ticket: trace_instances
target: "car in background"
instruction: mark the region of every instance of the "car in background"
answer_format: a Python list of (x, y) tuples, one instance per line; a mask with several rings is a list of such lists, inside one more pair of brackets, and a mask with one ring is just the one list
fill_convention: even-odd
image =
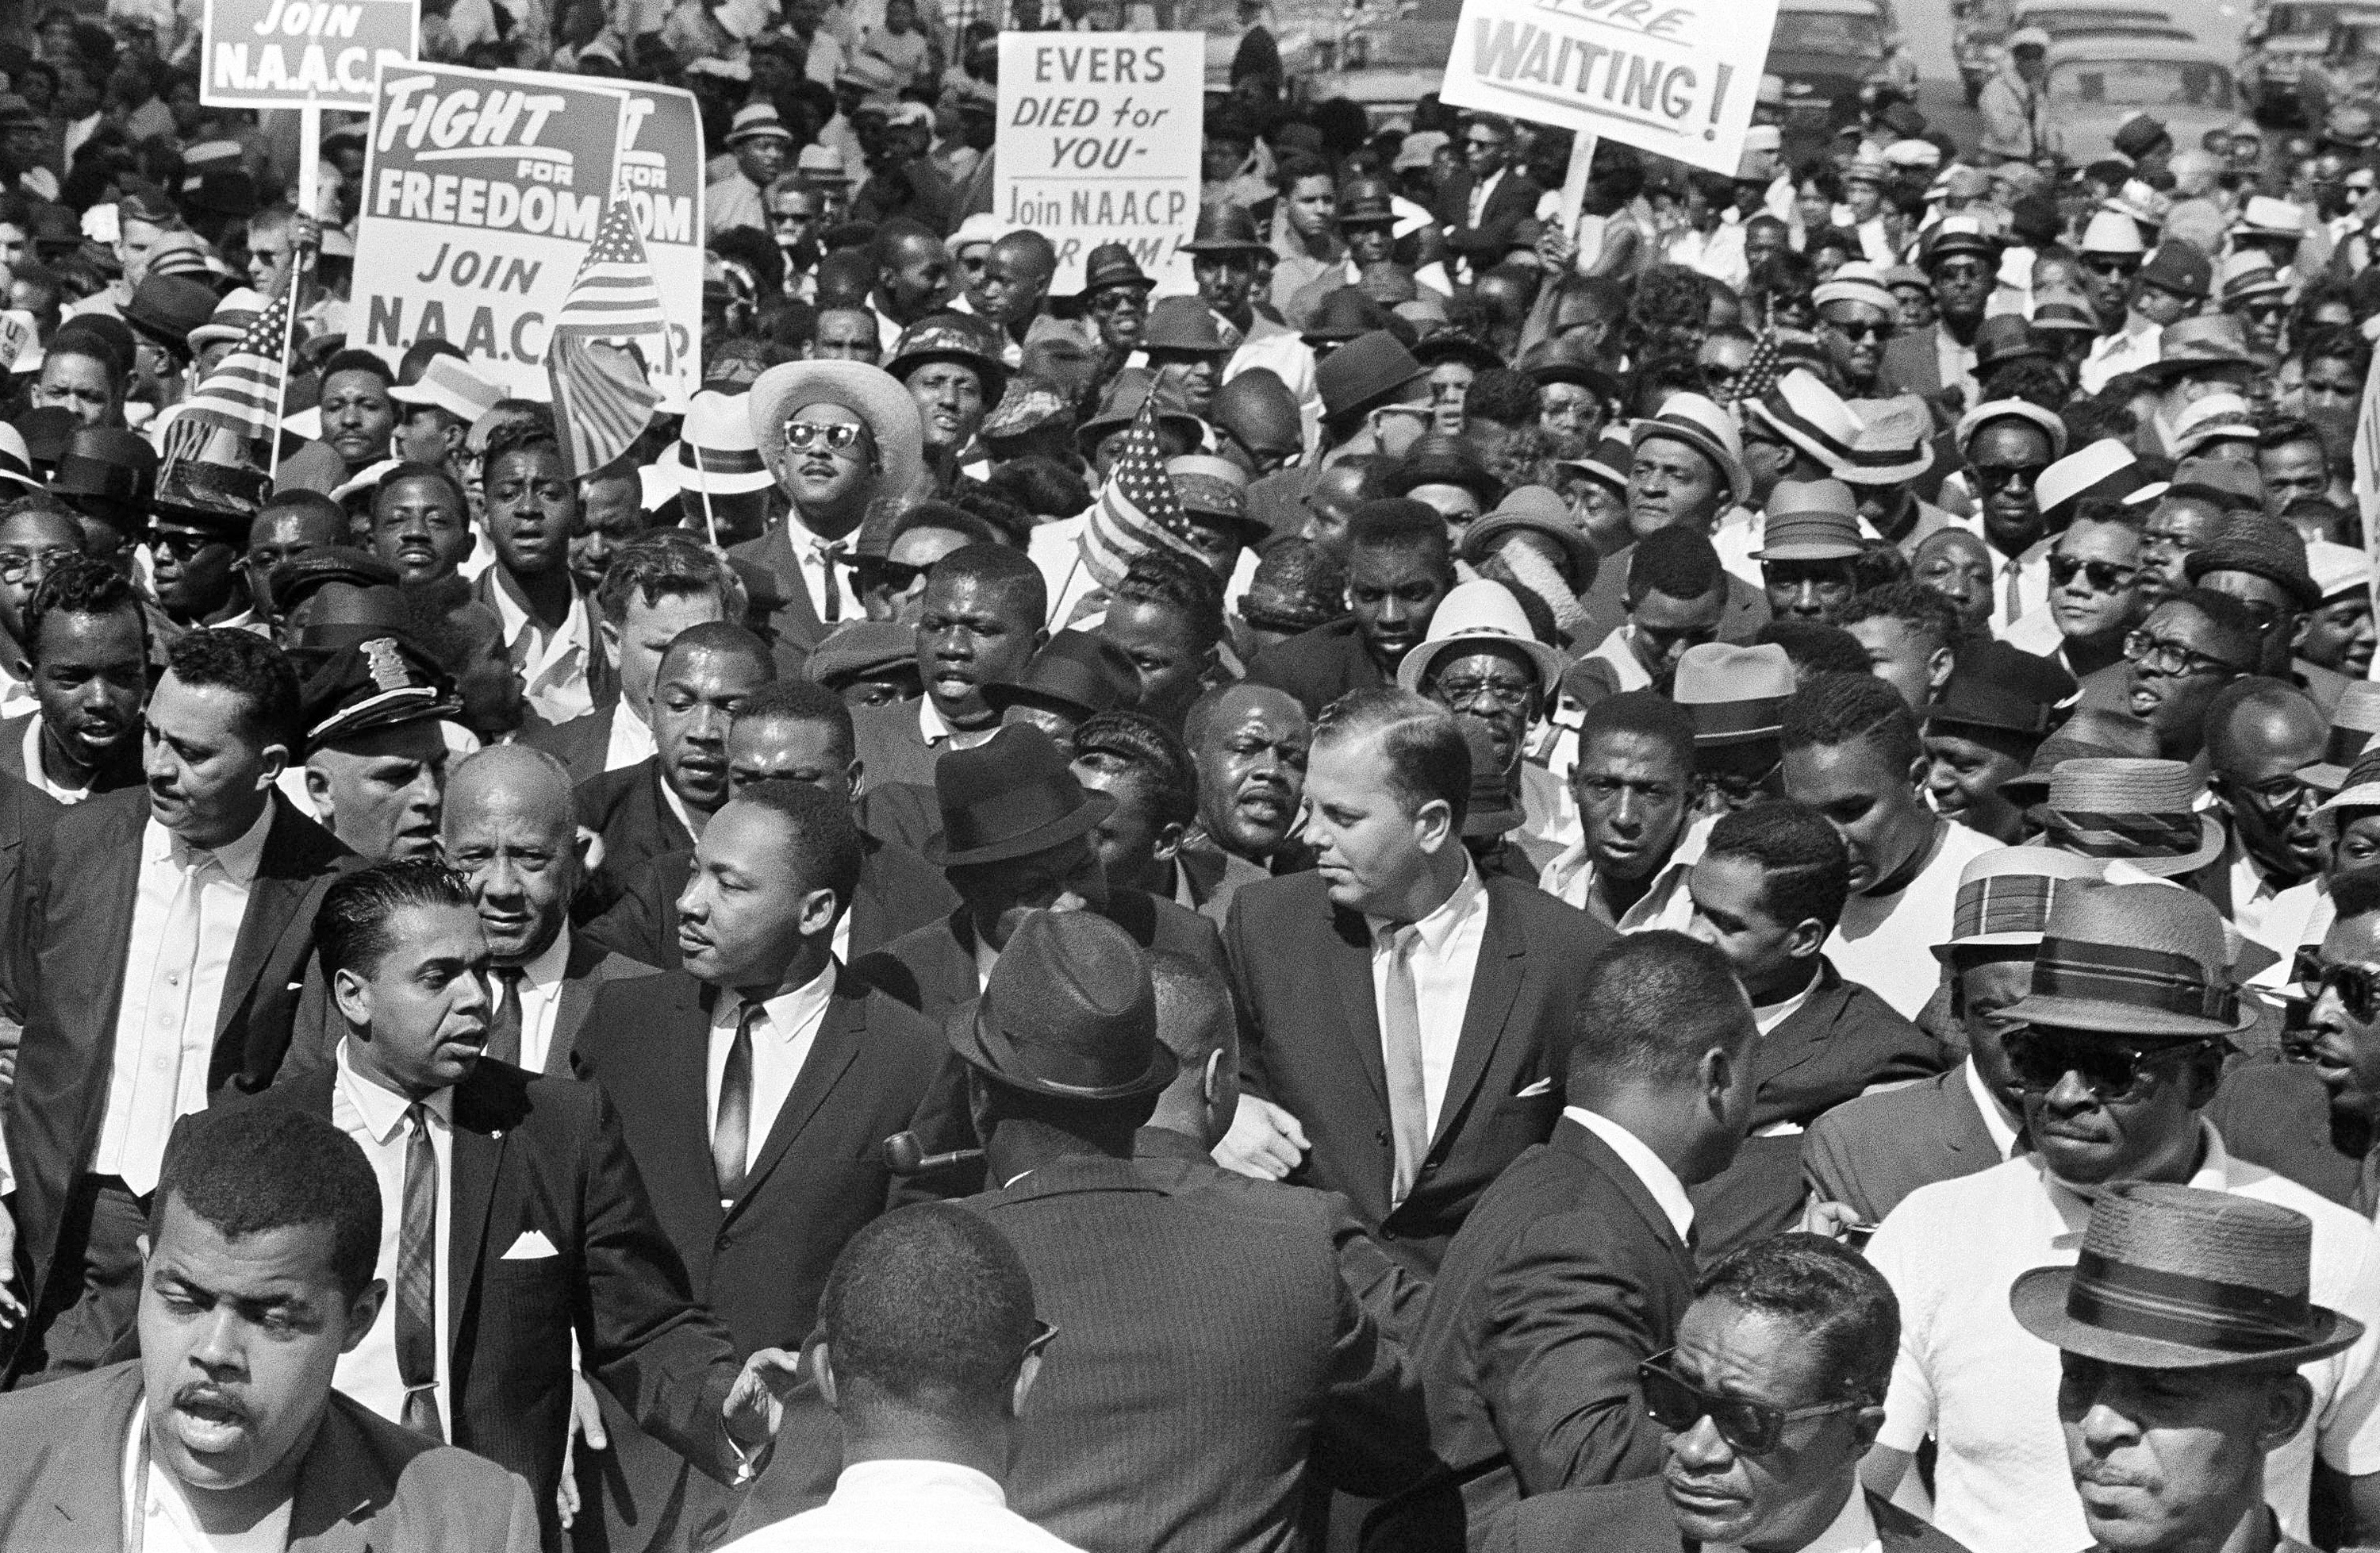
[(2210, 48), (2195, 42), (2144, 35), (2093, 33), (2054, 40), (2047, 56), (2046, 90), (2053, 119), (2063, 134), (2066, 157), (2082, 165), (2113, 154), (2113, 134), (2130, 116), (2144, 110), (2166, 123), (2178, 145), (2197, 145), (2205, 132), (2229, 123), (2239, 113), (2239, 97), (2230, 69)]
[(2352, 101), (2367, 101), (2380, 87), (2380, 10), (2362, 15), (2343, 17), (2335, 22), (2323, 52), (2301, 67), (2298, 89), (2298, 107), (2308, 127), (2320, 125), (2334, 105)]
[(1893, 29), (1892, 14), (1881, 0), (1781, 0), (1765, 69), (1784, 82), (1786, 115), (1783, 129), (1789, 141), (1822, 139), (1829, 128), (1838, 102), (1852, 102), (1862, 84), (1883, 66), (1886, 34)]
[[(2281, 0), (2268, 6), (2249, 24), (2234, 75), (2245, 105), (2260, 123), (2281, 128), (2317, 124), (2335, 97), (2323, 62), (2336, 52), (2359, 47), (2363, 31), (2380, 23), (2380, 6), (2365, 0)], [(2353, 36), (2340, 37), (2343, 26)]]
[(2011, 10), (2011, 28), (2037, 27), (2056, 37), (2074, 32), (2124, 31), (2150, 35), (2170, 34), (2184, 38), (2194, 36), (2187, 29), (2176, 26), (2168, 10), (2119, 0), (2095, 4), (2093, 0), (2021, 0)]

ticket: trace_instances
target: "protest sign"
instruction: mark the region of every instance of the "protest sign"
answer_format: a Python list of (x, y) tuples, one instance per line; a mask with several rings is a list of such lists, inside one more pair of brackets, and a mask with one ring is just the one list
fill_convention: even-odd
[(378, 80), (351, 291), (349, 342), (395, 361), (418, 337), (449, 338), (503, 381), (508, 394), (541, 399), (549, 395), (542, 364), (547, 325), (569, 289), (616, 186), (627, 103), (617, 92), (442, 66), (383, 64)]
[(203, 15), (201, 102), (210, 106), (251, 108), (314, 106), (368, 112), (372, 105), (375, 71), (380, 60), (405, 63), (418, 55), (419, 0), (206, 0)]
[(1440, 95), (1443, 102), (1608, 138), (1702, 168), (1731, 175), (1737, 166), (1776, 19), (1779, 0), (1464, 0)]
[(665, 412), (683, 413), (700, 385), (701, 297), (705, 269), (704, 148), (702, 127), (693, 93), (679, 88), (504, 69), (505, 79), (551, 81), (571, 89), (612, 91), (626, 104), (618, 174), (652, 266), (671, 328), (674, 373), (653, 379)]
[(1092, 248), (1111, 241), (1126, 243), (1144, 270), (1155, 275), (1177, 259), (1177, 247), (1194, 229), (1200, 194), (1205, 37), (1199, 32), (1007, 32), (1001, 34), (993, 213), (1004, 222), (1038, 230), (1055, 245), (1060, 261), (1052, 290), (1061, 295), (1080, 289), (1084, 260)]

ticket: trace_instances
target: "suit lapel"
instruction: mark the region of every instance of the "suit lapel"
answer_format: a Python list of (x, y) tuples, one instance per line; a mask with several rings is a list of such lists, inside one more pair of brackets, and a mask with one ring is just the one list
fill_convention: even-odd
[(596, 984), (595, 972), (608, 951), (582, 935), (574, 934), (565, 961), (552, 1031), (541, 1071), (548, 1077), (568, 1077), (571, 1072), (570, 1063), (577, 1033), (591, 1004)]
[(761, 1152), (747, 1173), (744, 1189), (725, 1216), (731, 1218), (748, 1202), (858, 1057), (866, 1030), (864, 992), (847, 978), (840, 978), (811, 1048), (764, 1139)]
[(650, 1066), (639, 1074), (652, 1083), (654, 1102), (661, 1114), (660, 1136), (686, 1141), (682, 1169), (691, 1172), (702, 1189), (695, 1193), (703, 1214), (702, 1239), (715, 1239), (722, 1217), (711, 1153), (707, 1070), (710, 1029), (711, 994), (689, 977), (677, 984), (678, 997), (653, 1048)]
[(1525, 948), (1521, 935), (1512, 932), (1496, 902), (1496, 891), (1487, 891), (1482, 939), (1447, 1088), (1439, 1107), (1439, 1138), (1443, 1138), (1454, 1129), (1485, 1074), (1522, 984)]
[[(49, 943), (73, 959), (76, 972), (89, 975), (89, 984), (98, 995), (88, 1003), (71, 997), (59, 999), (59, 1012), (70, 1007), (89, 1008), (98, 1016), (88, 1027), (103, 1045), (120, 1017), (122, 987), (128, 956), (131, 923), (137, 903), (147, 807), (144, 800), (122, 841), (98, 849), (90, 862), (89, 888), (70, 891), (62, 902), (55, 890), (48, 900), (53, 921), (41, 925)], [(93, 965), (83, 960), (84, 946), (98, 946), (100, 963)], [(105, 1079), (97, 1086), (103, 1105)], [(62, 913), (57, 908), (71, 901)]]
[(1388, 1116), (1388, 1091), (1371, 962), (1372, 955), (1367, 924), (1360, 914), (1336, 910), (1331, 916), (1335, 947), (1329, 949), (1342, 1029), (1369, 1083), (1380, 1116)]
[(1765, 1086), (1815, 1057), (1824, 1048), (1848, 1005), (1850, 996), (1840, 975), (1822, 959), (1818, 974), (1802, 1006), (1761, 1038), (1760, 1082)]
[(696, 841), (686, 825), (681, 822), (664, 796), (664, 780), (657, 758), (649, 764), (642, 800), (649, 807), (656, 852), (692, 849)]
[(493, 1192), (504, 1146), (501, 1132), (484, 1132), (466, 1124), (467, 1110), (458, 1089), (452, 1131), (450, 1250), (449, 1260), (450, 1294), (444, 1315), (449, 1354), (456, 1352), (465, 1291), (472, 1289), (483, 1253)]
[(795, 627), (794, 636), (805, 646), (814, 646), (825, 631), (810, 598), (791, 530), (792, 522), (790, 516), (771, 532), (771, 563), (785, 596), (781, 614), (791, 618)]
[(76, 1470), (49, 1473), (46, 1491), (53, 1511), (70, 1530), (61, 1532), (53, 1545), (61, 1547), (117, 1547), (123, 1541), (124, 1450), (131, 1430), (134, 1410), (141, 1405), (140, 1370), (137, 1364), (128, 1366), (105, 1392), (103, 1405), (91, 1407), (76, 1422), (74, 1445), (59, 1449), (50, 1460), (58, 1466)]
[(854, 957), (889, 941), (891, 936), (881, 932), (886, 907), (880, 897), (880, 870), (876, 862), (884, 843), (865, 830), (861, 831), (862, 861), (850, 909), (850, 941)]
[(393, 1486), (370, 1468), (377, 1456), (344, 1412), (342, 1400), (334, 1396), (302, 1466), (292, 1503), (288, 1546), (294, 1553), (370, 1553), (370, 1520), (391, 1497)]
[(249, 993), (273, 948), (303, 903), (312, 882), (292, 869), (290, 831), (298, 818), (276, 792), (272, 799), (273, 815), (225, 978), (218, 1011), (216, 1033), (219, 1038), (234, 1018), (249, 1003)]

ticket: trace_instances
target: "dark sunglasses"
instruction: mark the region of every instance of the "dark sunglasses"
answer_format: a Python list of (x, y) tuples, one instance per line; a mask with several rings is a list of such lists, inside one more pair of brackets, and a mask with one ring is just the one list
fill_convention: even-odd
[(2344, 1011), (2359, 1023), (2371, 1023), (2380, 1012), (2380, 966), (2355, 962), (2320, 963), (2307, 979), (2312, 984), (2312, 999), (2317, 1002), (2324, 992), (2337, 993)]
[(2003, 1046), (2018, 1082), (2028, 1091), (2046, 1093), (2057, 1087), (2070, 1073), (2081, 1078), (2095, 1098), (2106, 1104), (2131, 1099), (2148, 1087), (2159, 1070), (2214, 1045), (2207, 1040), (2186, 1040), (2143, 1046), (2121, 1040), (2046, 1031), (2035, 1026), (2010, 1031), (2003, 1038)]
[(1821, 322), (1829, 328), (1854, 341), (1882, 341), (1890, 339), (1896, 331), (1892, 324), (1882, 322), (1847, 322), (1824, 318), (1822, 314)]
[(209, 547), (221, 544), (228, 546), (228, 541), (206, 533), (188, 531), (168, 531), (159, 530), (152, 535), (152, 544), (156, 547), (169, 552), (178, 560), (186, 562), (194, 558)]
[(1757, 1401), (1705, 1391), (1676, 1374), (1665, 1363), (1676, 1351), (1672, 1348), (1639, 1363), (1638, 1377), (1647, 1413), (1665, 1430), (1677, 1434), (1688, 1433), (1703, 1417), (1709, 1417), (1722, 1438), (1738, 1454), (1757, 1458), (1777, 1450), (1786, 1425), (1791, 1421), (1852, 1411), (1869, 1404), (1858, 1399), (1790, 1411)]
[(895, 593), (905, 593), (929, 569), (926, 567), (875, 557), (848, 557), (845, 562), (853, 571), (858, 586), (865, 590), (881, 584), (887, 586)]
[(2085, 560), (2070, 556), (2052, 554), (2046, 560), (2047, 574), (2053, 585), (2061, 587), (2070, 584), (2079, 574), (2086, 578), (2090, 588), (2097, 593), (2109, 593), (2130, 584), (2140, 573), (2141, 569), (2096, 560)]
[(2129, 278), (2142, 267), (2142, 261), (2130, 258), (2085, 255), (2082, 260), (2083, 266), (2094, 274), (2109, 278)]
[(2046, 465), (2003, 466), (1999, 465), (1975, 465), (1973, 471), (1978, 485), (1987, 490), (1999, 490), (2022, 478), (2030, 483), (2037, 481)]

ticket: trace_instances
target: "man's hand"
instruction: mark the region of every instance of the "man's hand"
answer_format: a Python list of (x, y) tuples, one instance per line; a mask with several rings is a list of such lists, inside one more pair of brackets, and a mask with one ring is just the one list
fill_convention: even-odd
[(1864, 1222), (1855, 1208), (1844, 1203), (1819, 1200), (1813, 1196), (1805, 1204), (1799, 1229), (1803, 1232), (1819, 1235), (1856, 1250), (1864, 1245), (1867, 1232), (1872, 1232), (1874, 1226)]
[(566, 1437), (564, 1468), (557, 1493), (560, 1523), (565, 1530), (572, 1526), (580, 1505), (574, 1472), (575, 1449), (582, 1437), (588, 1449), (601, 1451), (608, 1449), (608, 1440), (601, 1417), (601, 1410), (591, 1387), (582, 1373), (573, 1373), (570, 1426)]
[(1578, 244), (1557, 224), (1547, 225), (1536, 238), (1535, 251), (1539, 260), (1548, 271), (1559, 274), (1568, 270), (1578, 255)]
[(28, 1314), (21, 1299), (12, 1288), (15, 1282), (14, 1252), (16, 1229), (11, 1210), (7, 1203), (0, 1200), (0, 1330), (13, 1327)]
[(728, 1395), (723, 1410), (725, 1425), (731, 1439), (748, 1453), (772, 1440), (783, 1420), (784, 1398), (792, 1392), (800, 1378), (800, 1353), (774, 1347), (757, 1350), (746, 1362)]
[(1281, 1180), (1296, 1168), (1310, 1145), (1297, 1119), (1279, 1107), (1245, 1093), (1240, 1097), (1232, 1124), (1222, 1141), (1211, 1151), (1214, 1161), (1225, 1168), (1260, 1179)]

